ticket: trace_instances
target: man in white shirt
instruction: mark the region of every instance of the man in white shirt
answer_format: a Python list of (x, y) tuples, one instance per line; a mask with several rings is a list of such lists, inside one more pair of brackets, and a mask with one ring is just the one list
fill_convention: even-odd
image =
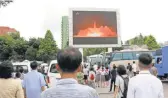
[(134, 76), (136, 76), (137, 69), (137, 65), (136, 65), (135, 61), (133, 61), (133, 65), (132, 65)]
[(163, 90), (163, 86), (161, 81), (157, 78), (154, 76), (150, 74), (149, 70), (152, 65), (152, 57), (148, 54), (141, 54), (139, 57), (139, 67), (141, 71), (140, 72), (138, 75), (130, 79), (129, 82), (128, 89), (127, 98), (164, 98)]

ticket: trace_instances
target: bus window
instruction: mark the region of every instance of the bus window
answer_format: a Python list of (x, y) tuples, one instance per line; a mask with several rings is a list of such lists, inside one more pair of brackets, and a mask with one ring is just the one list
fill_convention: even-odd
[(123, 60), (133, 60), (133, 56), (132, 52), (127, 52), (123, 53)]
[(158, 57), (156, 62), (157, 64), (161, 64), (162, 62), (162, 58), (160, 57)]
[(115, 61), (118, 60), (122, 60), (122, 53), (115, 53), (113, 57), (114, 62)]
[(133, 52), (133, 57), (136, 61), (137, 60), (140, 54), (139, 52)]

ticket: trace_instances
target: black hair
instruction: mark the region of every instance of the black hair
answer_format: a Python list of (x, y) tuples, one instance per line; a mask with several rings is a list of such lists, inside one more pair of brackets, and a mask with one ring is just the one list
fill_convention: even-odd
[(19, 72), (17, 72), (15, 76), (17, 77), (15, 78), (20, 78), (21, 77), (21, 73)]
[(33, 63), (32, 61), (30, 65), (33, 70), (37, 69), (38, 65), (39, 64), (35, 61), (33, 61)]
[(59, 52), (57, 56), (58, 64), (61, 70), (61, 71), (71, 73), (76, 71), (81, 64), (82, 60), (82, 56), (81, 52), (77, 49), (72, 47), (69, 47)]
[(107, 66), (106, 69), (109, 69)]
[(23, 67), (20, 67), (19, 72), (21, 73), (25, 72), (24, 71)]
[(150, 65), (152, 62), (152, 56), (150, 54), (144, 53), (140, 55), (139, 58), (139, 62), (146, 66)]
[(124, 65), (119, 65), (117, 69), (118, 74), (121, 75), (125, 75), (126, 73), (126, 69)]
[(13, 66), (11, 62), (9, 61), (5, 61), (1, 63), (0, 66), (0, 78), (2, 78), (7, 79), (12, 77), (12, 73), (14, 70), (13, 71)]
[(128, 65), (131, 65), (129, 62)]
[(133, 64), (135, 64), (135, 61), (133, 61)]
[(113, 69), (114, 69), (118, 68), (114, 65), (113, 64)]
[(91, 66), (90, 71), (94, 71), (94, 68), (92, 67)]

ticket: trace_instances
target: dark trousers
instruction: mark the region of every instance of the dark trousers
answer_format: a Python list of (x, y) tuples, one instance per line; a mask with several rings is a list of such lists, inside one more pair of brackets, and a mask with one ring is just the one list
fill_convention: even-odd
[(111, 79), (110, 90), (111, 92), (112, 90), (113, 82), (114, 84), (114, 91), (115, 89), (115, 83), (116, 79)]
[(135, 77), (137, 73), (136, 72), (132, 72), (134, 73), (134, 75)]

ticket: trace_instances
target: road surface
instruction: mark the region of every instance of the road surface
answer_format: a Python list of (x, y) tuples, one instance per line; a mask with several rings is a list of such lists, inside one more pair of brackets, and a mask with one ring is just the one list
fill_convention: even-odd
[[(96, 89), (99, 94), (99, 98), (112, 98), (113, 94), (108, 92), (109, 90), (109, 88), (98, 88)], [(163, 83), (164, 91), (165, 98), (168, 98), (168, 92), (167, 94), (168, 90), (168, 82), (165, 82)]]

